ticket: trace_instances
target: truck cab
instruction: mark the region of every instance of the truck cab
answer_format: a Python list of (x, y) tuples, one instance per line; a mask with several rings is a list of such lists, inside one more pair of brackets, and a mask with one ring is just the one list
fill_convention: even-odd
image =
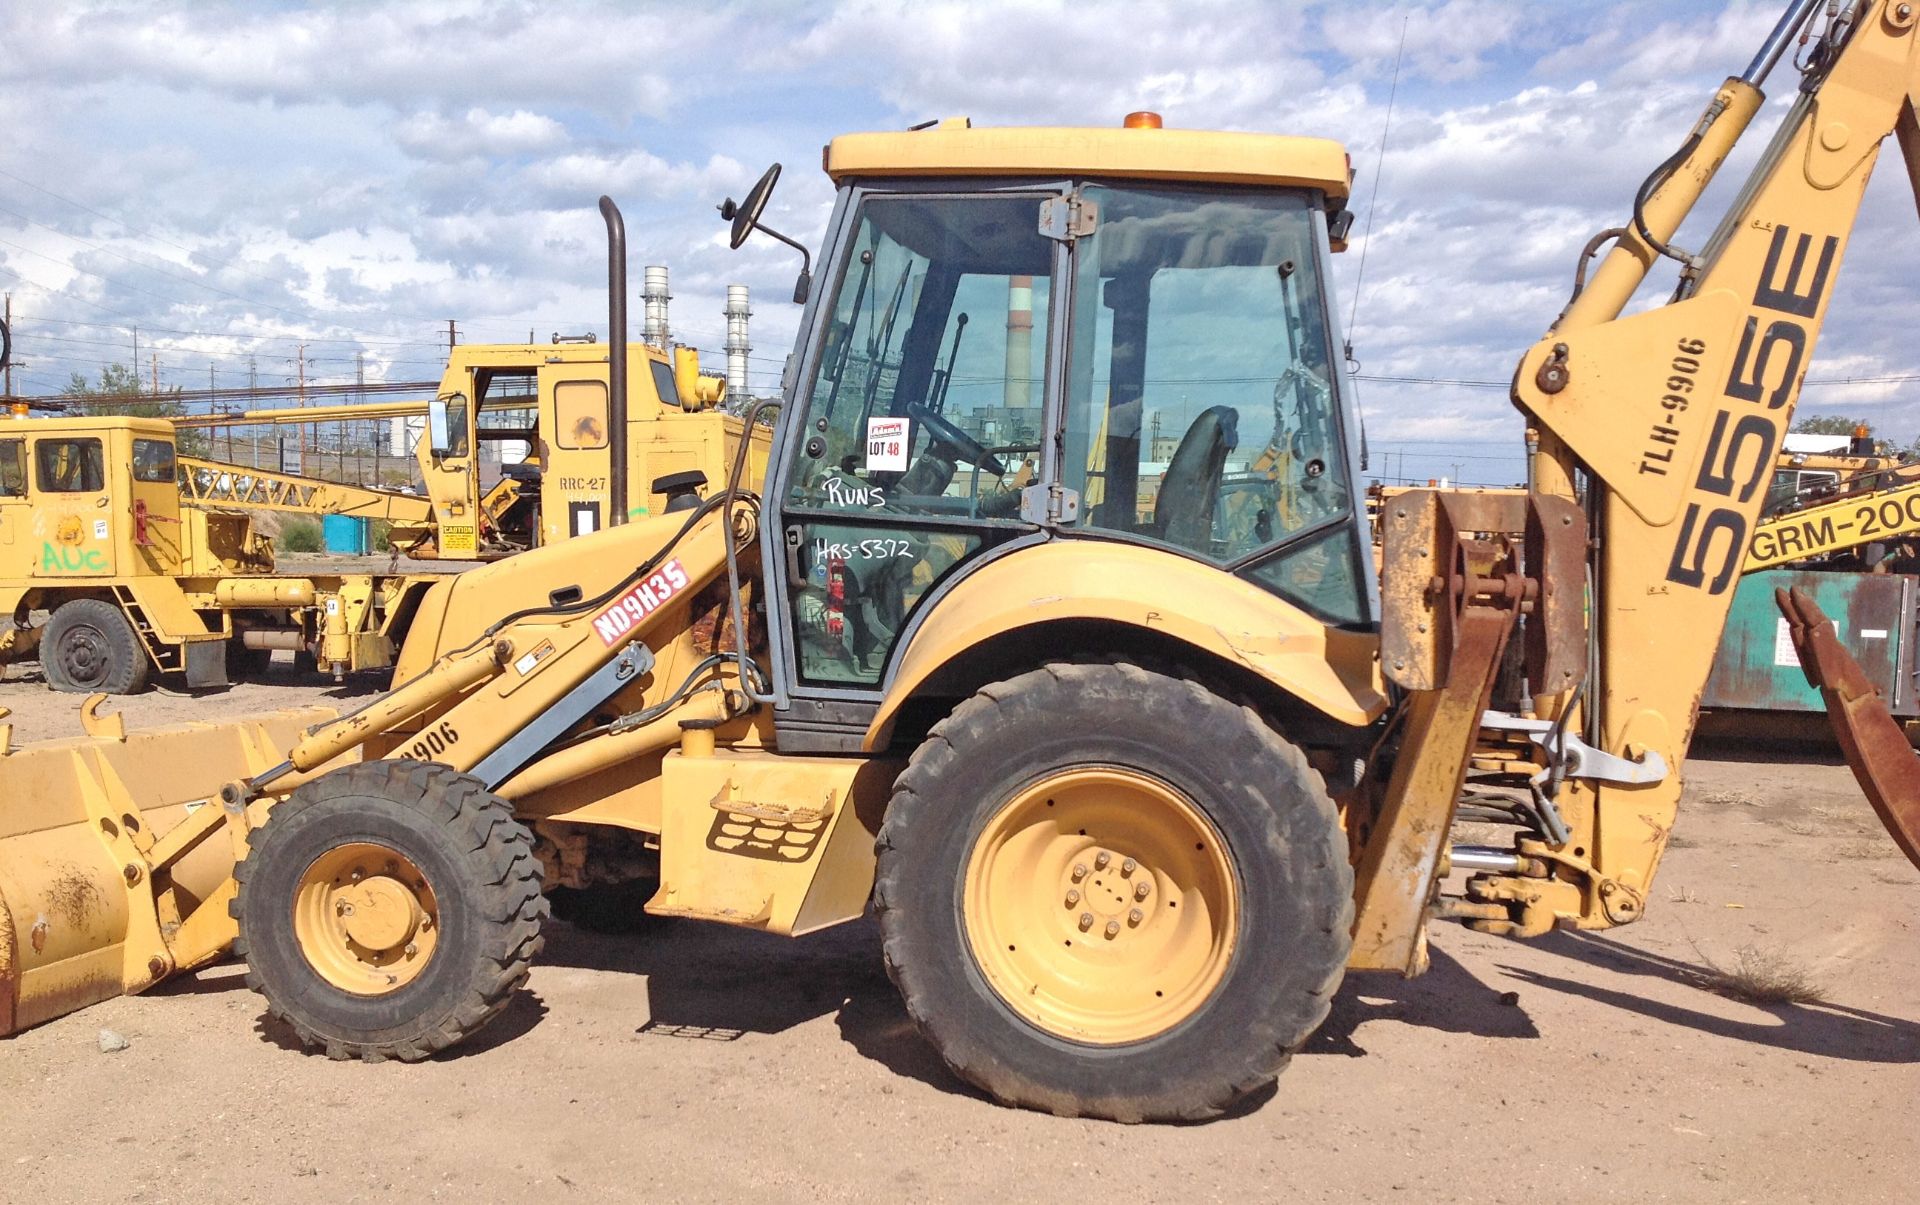
[[(661, 514), (677, 495), (692, 496), (720, 484), (744, 427), (739, 417), (719, 411), (717, 381), (698, 375), (697, 362), (678, 366), (669, 350), (634, 344), (628, 349), (627, 434), (629, 475), (625, 498), (615, 498), (610, 465), (609, 346), (582, 338), (545, 344), (455, 346), (435, 399), (416, 455), (437, 522), (437, 532), (421, 531), (414, 554), (453, 559), (491, 559), (609, 527), (612, 508), (621, 507), (627, 520)], [(751, 480), (759, 483), (768, 430), (756, 434), (763, 452), (751, 459)]]

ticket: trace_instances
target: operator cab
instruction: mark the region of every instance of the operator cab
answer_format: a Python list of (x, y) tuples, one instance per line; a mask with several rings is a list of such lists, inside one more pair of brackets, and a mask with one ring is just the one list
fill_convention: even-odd
[[(921, 603), (985, 558), (1037, 541), (1087, 538), (1135, 542), (1217, 565), (1336, 627), (1370, 628), (1377, 610), (1349, 440), (1353, 421), (1337, 375), (1327, 285), (1329, 254), (1345, 231), (1348, 171), (1342, 147), (1326, 140), (1157, 129), (980, 129), (952, 120), (924, 131), (838, 137), (825, 154), (839, 192), (784, 414), (786, 463), (770, 467), (770, 580), (786, 579), (788, 606), (774, 619), (776, 660), (797, 695), (858, 700), (879, 690)], [(756, 228), (773, 171), (739, 207), (722, 208), (740, 230)]]

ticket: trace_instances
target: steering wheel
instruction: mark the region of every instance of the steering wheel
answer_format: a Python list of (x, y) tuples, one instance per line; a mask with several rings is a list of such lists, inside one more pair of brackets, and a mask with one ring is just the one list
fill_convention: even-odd
[(931, 445), (943, 445), (958, 453), (959, 458), (997, 477), (1005, 476), (1006, 466), (997, 458), (988, 453), (984, 445), (942, 416), (919, 404), (910, 404), (907, 408), (908, 416), (923, 424), (930, 433)]

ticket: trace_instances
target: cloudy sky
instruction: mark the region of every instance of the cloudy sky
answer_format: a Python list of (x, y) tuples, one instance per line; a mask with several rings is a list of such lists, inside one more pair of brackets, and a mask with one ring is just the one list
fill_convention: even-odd
[[(282, 3), (67, 3), (0, 6), (0, 289), (14, 295), (17, 393), (54, 393), (72, 374), (128, 361), (137, 325), (143, 372), (185, 387), (285, 380), (304, 341), (316, 380), (349, 381), (359, 353), (372, 380), (437, 378), (450, 317), (466, 340), (508, 341), (605, 327), (601, 192), (624, 206), (634, 264), (671, 265), (674, 333), (720, 361), (724, 285), (753, 287), (756, 388), (771, 389), (793, 338), (792, 253), (764, 239), (729, 253), (713, 205), (777, 160), (788, 168), (766, 220), (816, 247), (832, 198), (817, 156), (832, 134), (967, 114), (978, 124), (1111, 124), (1132, 108), (1158, 109), (1169, 125), (1315, 134), (1346, 140), (1359, 170), (1355, 248), (1340, 261), (1336, 295), (1365, 375), (1435, 382), (1362, 381), (1376, 472), (1507, 482), (1519, 473), (1518, 425), (1498, 383), (1563, 303), (1576, 251), (1593, 231), (1623, 221), (1634, 186), (1680, 141), (1718, 80), (1742, 68), (1781, 5), (1672, 0), (1540, 4), (1535, 0), (1447, 0), (1443, 3), (995, 3), (527, 3), (445, 0), (306, 6)], [(1913, 200), (1894, 154), (1874, 182), (1800, 411), (1861, 415), (1904, 443), (1920, 433), (1920, 381), (1884, 380), (1920, 371)]]

